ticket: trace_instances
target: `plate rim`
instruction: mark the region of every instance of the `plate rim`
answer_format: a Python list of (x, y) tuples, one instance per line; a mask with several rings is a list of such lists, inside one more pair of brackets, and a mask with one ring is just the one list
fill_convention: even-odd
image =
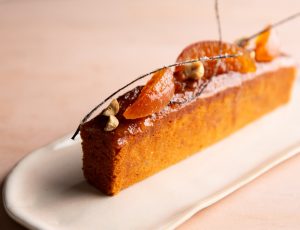
[[(163, 229), (173, 229), (177, 227), (183, 223), (196, 213), (201, 210), (219, 201), (252, 181), (267, 172), (271, 169), (288, 160), (300, 153), (300, 142), (298, 142), (281, 150), (271, 159), (258, 166), (245, 175), (244, 175), (237, 181), (229, 185), (221, 191), (213, 194), (207, 198), (198, 202), (178, 217), (173, 220), (160, 228)], [(27, 217), (22, 210), (12, 205), (9, 205), (10, 201), (9, 194), (9, 184), (13, 177), (18, 167), (29, 159), (39, 154), (45, 150), (53, 149), (58, 144), (65, 142), (70, 138), (71, 134), (69, 134), (62, 137), (31, 152), (25, 156), (16, 164), (5, 178), (2, 193), (4, 208), (8, 215), (15, 221), (25, 227), (31, 229), (50, 229), (47, 225), (43, 226), (41, 221), (37, 221), (33, 218), (25, 218)], [(79, 138), (75, 140), (74, 144), (78, 142)]]
[[(28, 221), (20, 211), (12, 206), (9, 205), (9, 192), (8, 194), (10, 180), (14, 175), (18, 167), (27, 160), (38, 154), (42, 151), (46, 149), (52, 149), (58, 144), (71, 138), (72, 133), (68, 133), (51, 142), (49, 142), (46, 144), (31, 151), (24, 156), (18, 161), (16, 163), (11, 169), (5, 177), (4, 179), (2, 191), (2, 200), (4, 209), (8, 216), (21, 225), (27, 228), (32, 229), (46, 229), (43, 227), (39, 225), (38, 222), (32, 221)], [(78, 142), (80, 138), (78, 138), (74, 140), (74, 144)]]

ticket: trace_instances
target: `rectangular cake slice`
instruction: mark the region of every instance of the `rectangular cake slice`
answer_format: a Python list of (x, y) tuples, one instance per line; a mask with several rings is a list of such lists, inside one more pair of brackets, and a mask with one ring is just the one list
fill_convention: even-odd
[(161, 111), (144, 118), (130, 120), (126, 120), (122, 115), (127, 106), (136, 98), (142, 87), (135, 88), (117, 99), (120, 104), (120, 113), (117, 117), (120, 123), (117, 129), (110, 132), (103, 131), (108, 118), (99, 115), (90, 121), (82, 125), (80, 130), (82, 139), (83, 157), (83, 169), (86, 179), (105, 194), (112, 195), (129, 186), (146, 178), (171, 165), (176, 163), (222, 139), (251, 122), (289, 101), (292, 87), (296, 73), (296, 68), (292, 58), (281, 56), (269, 63), (258, 63), (256, 72), (243, 74), (236, 72), (231, 72), (214, 77), (199, 98), (193, 98), (194, 93), (198, 90), (197, 85), (194, 91), (189, 91), (174, 97), (169, 105)]

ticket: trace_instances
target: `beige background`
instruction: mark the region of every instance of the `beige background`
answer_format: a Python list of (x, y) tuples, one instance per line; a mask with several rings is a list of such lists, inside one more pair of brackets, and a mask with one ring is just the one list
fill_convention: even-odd
[[(217, 31), (213, 8), (213, 1), (197, 0), (106, 1), (62, 0), (0, 0), (0, 149), (0, 175), (1, 187), (5, 177), (14, 164), (29, 152), (58, 138), (74, 130), (80, 118), (103, 97), (131, 79), (162, 65), (173, 63), (180, 51), (189, 43), (200, 40), (217, 38)], [(199, 213), (180, 228), (185, 229), (300, 229), (300, 182), (298, 178), (300, 173), (300, 156), (296, 156), (223, 200)], [(250, 1), (236, 0), (220, 0), (221, 15), (224, 39), (231, 41), (241, 36), (248, 35), (260, 29), (267, 24), (300, 10), (300, 0), (254, 0)], [(300, 18), (283, 26), (278, 29), (284, 49), (300, 60)], [(22, 229), (6, 215), (1, 202), (0, 209), (0, 229)]]

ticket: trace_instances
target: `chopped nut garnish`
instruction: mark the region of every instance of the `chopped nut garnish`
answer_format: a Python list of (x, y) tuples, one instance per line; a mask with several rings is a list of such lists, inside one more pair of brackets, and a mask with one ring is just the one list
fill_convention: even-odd
[(203, 63), (199, 61), (200, 62), (197, 62), (185, 65), (184, 73), (187, 78), (190, 79), (198, 80), (202, 78), (204, 75), (204, 67)]
[(255, 59), (256, 53), (253, 49), (250, 53), (251, 58)]
[(119, 104), (117, 100), (115, 99), (113, 99), (107, 108), (103, 110), (102, 115), (107, 116), (116, 115), (118, 113), (119, 109)]
[(119, 124), (119, 122), (117, 118), (113, 115), (110, 115), (107, 123), (104, 129), (104, 131), (111, 131), (117, 128)]

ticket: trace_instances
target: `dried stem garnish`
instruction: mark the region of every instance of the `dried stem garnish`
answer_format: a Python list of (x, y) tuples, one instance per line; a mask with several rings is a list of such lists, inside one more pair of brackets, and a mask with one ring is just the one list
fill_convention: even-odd
[(298, 12), (285, 18), (275, 23), (252, 35), (245, 38), (240, 39), (236, 44), (242, 47), (246, 46), (249, 42), (251, 40), (255, 38), (261, 34), (266, 32), (267, 31), (271, 28), (274, 28), (296, 18), (300, 16), (300, 12)]
[[(215, 0), (215, 13), (217, 24), (219, 40), (219, 55), (223, 54), (222, 53), (222, 32), (221, 21), (219, 11), (219, 7), (218, 0)], [(219, 59), (216, 64), (214, 69), (214, 73), (213, 75), (214, 77), (217, 73), (217, 71), (219, 67), (221, 62), (220, 59)]]
[(118, 93), (129, 86), (142, 79), (165, 68), (169, 68), (183, 65), (193, 63), (206, 61), (210, 61), (227, 58), (234, 58), (242, 55), (239, 53), (235, 54), (228, 54), (220, 55), (209, 57), (201, 57), (197, 59), (190, 60), (176, 63), (161, 67), (143, 75), (130, 82), (113, 93), (100, 103), (91, 110), (81, 121), (78, 127), (75, 132), (71, 138), (72, 139), (74, 140), (80, 130), (80, 126), (88, 120), (93, 114), (99, 108), (104, 104)]
[[(218, 0), (215, 0), (215, 13), (217, 24), (218, 29), (219, 43), (219, 55), (223, 54), (222, 53), (222, 32), (221, 21), (219, 11), (219, 7)], [(213, 77), (212, 77), (209, 79), (201, 85), (201, 89), (200, 90), (195, 96), (196, 97), (200, 96), (211, 81), (212, 81)], [(216, 64), (214, 68), (214, 72), (213, 75), (214, 77), (217, 73), (219, 67), (221, 63), (220, 59), (219, 59)]]

